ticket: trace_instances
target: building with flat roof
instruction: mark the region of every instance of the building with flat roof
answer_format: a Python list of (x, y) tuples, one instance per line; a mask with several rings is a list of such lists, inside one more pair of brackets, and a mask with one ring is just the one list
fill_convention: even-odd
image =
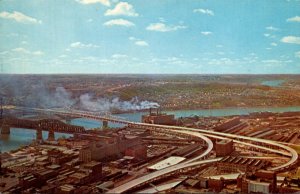
[(155, 164), (146, 168), (150, 171), (154, 171), (163, 169), (168, 167), (179, 163), (186, 159), (187, 158), (175, 156), (172, 156)]
[(233, 145), (233, 141), (231, 140), (227, 140), (223, 139), (225, 140), (217, 141), (215, 145), (216, 153), (217, 157), (222, 156), (227, 156), (231, 154), (234, 150)]
[(150, 107), (150, 111), (148, 115), (142, 115), (142, 122), (145, 123), (157, 124), (168, 125), (172, 125), (176, 124), (175, 115), (168, 114), (162, 113), (161, 112), (158, 108), (157, 111), (152, 112), (152, 110)]

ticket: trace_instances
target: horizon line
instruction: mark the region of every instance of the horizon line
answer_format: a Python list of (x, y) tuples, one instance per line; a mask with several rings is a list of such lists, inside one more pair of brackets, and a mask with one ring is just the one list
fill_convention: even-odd
[(300, 73), (0, 73), (0, 76), (7, 75), (203, 75), (201, 76), (210, 75), (300, 75)]

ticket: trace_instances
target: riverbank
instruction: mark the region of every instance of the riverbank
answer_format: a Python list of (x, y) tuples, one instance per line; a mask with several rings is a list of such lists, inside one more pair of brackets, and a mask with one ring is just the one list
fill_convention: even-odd
[[(245, 106), (235, 106), (215, 107), (209, 107), (211, 108), (205, 107), (201, 108), (195, 107), (188, 108), (174, 107), (159, 107), (159, 109), (163, 112), (185, 111), (197, 111), (222, 110), (241, 109), (259, 109), (263, 110), (276, 109), (288, 109), (292, 108), (293, 111), (293, 107), (297, 109), (300, 109), (300, 102), (299, 105), (291, 106), (275, 106), (269, 107), (271, 106), (251, 106), (253, 107)], [(116, 115), (128, 114), (143, 113), (148, 113), (149, 111), (149, 109), (143, 109), (139, 110), (131, 110), (125, 111), (117, 110), (119, 111), (114, 110), (110, 112), (111, 114)], [(5, 109), (12, 109), (17, 106), (10, 105), (8, 105), (3, 108)], [(79, 110), (82, 111), (88, 111), (89, 113), (89, 110)], [(98, 112), (96, 111), (90, 111), (93, 112)], [(97, 111), (100, 112), (102, 111)]]
[[(300, 111), (300, 106), (290, 107), (268, 107), (246, 108), (235, 108), (217, 109), (185, 110), (167, 110), (163, 112), (170, 114), (174, 114), (176, 118), (183, 117), (188, 117), (194, 115), (206, 117), (213, 116), (217, 117), (221, 116), (244, 115), (255, 112), (279, 112), (277, 113), (284, 112), (291, 112)], [(23, 145), (28, 145), (34, 139), (36, 134), (34, 130), (26, 130), (14, 129), (12, 128), (10, 136), (5, 138), (1, 135), (1, 151), (8, 151), (16, 149)], [(94, 128), (98, 128), (102, 126), (102, 122), (98, 121), (91, 120), (83, 118), (73, 119), (70, 124), (78, 125), (82, 126), (88, 129)], [(130, 121), (137, 122), (141, 122), (141, 116), (148, 111), (140, 111), (134, 112), (117, 114), (115, 115)], [(119, 127), (123, 126), (113, 123), (109, 123), (109, 127)], [(44, 139), (48, 138), (47, 137), (47, 132), (43, 132)], [(68, 137), (68, 134), (61, 134), (60, 137), (65, 136)], [(59, 136), (56, 135), (57, 139)]]

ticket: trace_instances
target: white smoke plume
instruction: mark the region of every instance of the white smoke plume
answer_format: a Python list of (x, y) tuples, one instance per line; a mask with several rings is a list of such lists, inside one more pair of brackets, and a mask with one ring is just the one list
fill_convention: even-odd
[(114, 98), (111, 100), (104, 98), (94, 99), (92, 98), (94, 97), (89, 94), (84, 94), (80, 96), (80, 108), (85, 110), (96, 111), (108, 112), (114, 110), (127, 111), (138, 110), (142, 110), (151, 108), (155, 108), (159, 107), (159, 104), (155, 102), (145, 101), (139, 101), (137, 97), (132, 98), (130, 101), (120, 101), (119, 98)]
[(45, 81), (37, 82), (35, 79), (31, 80), (24, 80), (22, 76), (20, 77), (12, 76), (8, 75), (6, 76), (0, 76), (0, 97), (4, 97), (4, 103), (13, 105), (20, 106), (35, 108), (62, 108), (79, 109), (91, 111), (101, 111), (105, 112), (118, 111), (125, 111), (140, 110), (159, 107), (159, 104), (155, 102), (145, 101), (140, 101), (136, 96), (129, 101), (123, 101), (118, 98), (109, 99), (107, 98), (96, 98), (90, 94), (74, 94), (68, 91), (63, 87), (56, 87), (55, 89), (51, 89), (50, 85)]
[(71, 93), (67, 92), (65, 88), (61, 87), (57, 87), (53, 97), (56, 103), (56, 106), (61, 107), (69, 107), (73, 106), (76, 102), (76, 100), (74, 99), (72, 99)]

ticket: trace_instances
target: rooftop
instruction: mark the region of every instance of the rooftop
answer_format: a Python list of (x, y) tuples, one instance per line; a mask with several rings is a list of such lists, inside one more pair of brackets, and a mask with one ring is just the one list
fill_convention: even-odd
[(176, 164), (177, 164), (186, 159), (187, 158), (175, 156), (172, 156), (168, 158), (157, 163), (153, 165), (148, 167), (148, 169), (153, 170), (160, 170)]
[(233, 140), (221, 139), (223, 140), (217, 141), (217, 144), (226, 144), (232, 141)]

